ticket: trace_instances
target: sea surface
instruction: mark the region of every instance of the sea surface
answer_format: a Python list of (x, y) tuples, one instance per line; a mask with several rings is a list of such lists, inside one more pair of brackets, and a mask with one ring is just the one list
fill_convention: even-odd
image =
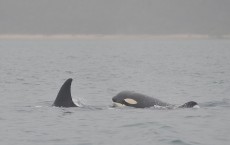
[[(230, 145), (230, 40), (210, 39), (208, 40), (0, 40), (0, 145), (6, 145)], [(148, 95), (169, 103), (179, 105), (191, 100), (199, 103), (200, 109), (162, 109), (157, 108), (139, 109), (129, 107), (119, 108), (112, 108), (112, 97), (124, 90), (134, 91)], [(69, 78), (73, 78), (72, 89), (72, 95), (74, 99), (82, 107), (72, 108), (65, 108), (51, 107), (62, 84)]]

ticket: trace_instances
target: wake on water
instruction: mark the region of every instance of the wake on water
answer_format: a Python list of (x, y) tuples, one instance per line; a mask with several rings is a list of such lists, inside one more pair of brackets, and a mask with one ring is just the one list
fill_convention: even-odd
[[(115, 109), (113, 108), (125, 109), (129, 108), (130, 109), (137, 109), (139, 108), (135, 108), (127, 106), (114, 106), (114, 105), (112, 102), (110, 105), (106, 106), (97, 106), (89, 104), (88, 105), (86, 100), (82, 98), (77, 98), (79, 99), (73, 99), (74, 103), (80, 107), (78, 108), (93, 109), (97, 110), (106, 109)], [(200, 102), (198, 106), (194, 106), (193, 109), (204, 108), (220, 107), (229, 108), (230, 106), (230, 99), (225, 98), (225, 99), (213, 101), (205, 102)], [(143, 109), (148, 109), (153, 110), (151, 109), (158, 110), (171, 110), (178, 109), (180, 108), (174, 107), (172, 109), (171, 105), (170, 107), (166, 106), (162, 106), (154, 105), (154, 106), (149, 108), (145, 108)], [(37, 105), (33, 106), (38, 108), (41, 107), (53, 107), (52, 105), (53, 101), (45, 101), (44, 102), (40, 102), (36, 103)]]

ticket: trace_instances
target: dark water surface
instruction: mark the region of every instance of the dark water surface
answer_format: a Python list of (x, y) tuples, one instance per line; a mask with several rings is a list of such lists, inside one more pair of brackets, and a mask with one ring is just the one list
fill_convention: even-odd
[[(178, 40), (170, 41), (166, 40), (144, 41), (76, 41), (64, 40), (60, 41), (48, 40), (27, 41), (5, 40), (0, 40), (0, 95), (1, 101), (0, 108), (0, 145), (34, 145), (38, 144), (47, 145), (138, 145), (158, 144), (163, 145), (229, 145), (230, 139), (230, 40)], [(149, 95), (171, 104), (182, 104), (191, 100), (198, 102), (201, 108), (197, 109), (176, 109), (172, 110), (160, 109), (110, 108), (112, 102), (111, 98), (123, 90), (131, 90)], [(74, 79), (72, 86), (72, 95), (74, 99), (86, 105), (86, 107), (76, 108), (59, 108), (51, 106), (63, 82), (70, 77)]]

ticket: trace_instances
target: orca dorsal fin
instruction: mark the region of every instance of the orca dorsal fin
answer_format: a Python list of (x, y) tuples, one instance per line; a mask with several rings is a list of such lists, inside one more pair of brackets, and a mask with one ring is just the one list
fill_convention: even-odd
[(65, 83), (64, 83), (59, 91), (59, 92), (53, 104), (53, 106), (60, 107), (77, 107), (79, 106), (75, 105), (72, 99), (71, 92), (71, 88), (72, 78), (70, 78), (66, 80)]
[(193, 101), (190, 101), (178, 107), (181, 108), (192, 108), (197, 105), (198, 105), (198, 103)]

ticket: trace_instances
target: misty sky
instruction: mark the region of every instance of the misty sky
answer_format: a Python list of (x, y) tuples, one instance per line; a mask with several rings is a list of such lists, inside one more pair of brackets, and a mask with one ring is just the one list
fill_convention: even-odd
[(213, 35), (230, 34), (230, 0), (0, 0), (0, 34), (211, 34)]

